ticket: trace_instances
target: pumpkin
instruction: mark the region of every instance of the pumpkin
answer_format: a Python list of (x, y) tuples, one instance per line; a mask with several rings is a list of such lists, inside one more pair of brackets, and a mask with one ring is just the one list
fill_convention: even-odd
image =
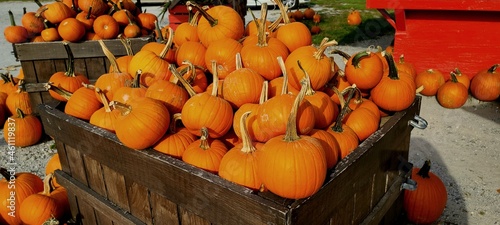
[(141, 84), (147, 87), (151, 85), (157, 80), (169, 80), (171, 73), (169, 69), (170, 64), (165, 58), (167, 54), (170, 50), (172, 45), (173, 30), (169, 27), (169, 37), (168, 41), (164, 46), (159, 55), (154, 52), (143, 48), (133, 56), (131, 62), (130, 60), (128, 71), (136, 71), (140, 69), (142, 72)]
[[(134, 20), (134, 19), (129, 13), (127, 10), (120, 10), (116, 8), (114, 8), (114, 13), (113, 11), (112, 17), (116, 20), (119, 25), (121, 29), (125, 28), (128, 24)], [(139, 34), (140, 32), (140, 26), (139, 28)]]
[[(65, 96), (69, 96), (66, 104), (64, 110), (65, 113), (74, 117), (84, 120), (89, 121), (93, 113), (102, 107), (102, 104), (97, 97), (95, 91), (94, 86), (85, 84), (81, 84), (84, 85), (72, 94), (68, 94), (60, 93)], [(52, 86), (50, 87), (53, 88), (57, 91), (60, 91)]]
[(146, 12), (142, 12), (142, 13), (137, 14), (136, 18), (139, 25), (142, 28), (149, 32), (152, 31), (154, 31), (156, 27), (157, 16), (151, 13)]
[[(414, 78), (418, 75), (417, 74), (416, 70), (412, 64), (406, 61), (403, 54), (401, 54), (397, 63), (396, 62), (396, 66), (398, 70), (409, 74)], [(387, 53), (387, 50), (386, 51)]]
[[(74, 57), (68, 42), (62, 42), (66, 51), (68, 56), (67, 65), (66, 71), (60, 71), (55, 73), (51, 75), (48, 82), (57, 87), (64, 90), (68, 91), (69, 93), (73, 93), (81, 87), (82, 87), (82, 83), (89, 84), (90, 82), (86, 76), (81, 73), (75, 71)], [(67, 101), (67, 99), (61, 96), (53, 90), (49, 90), (49, 94), (55, 99), (59, 101)]]
[(102, 107), (94, 112), (91, 116), (89, 120), (89, 123), (107, 130), (113, 133), (115, 132), (115, 122), (118, 117), (120, 113), (120, 111), (110, 107), (109, 104), (108, 100), (103, 92), (100, 88), (96, 87), (95, 90), (99, 97), (101, 102), (103, 103), (103, 107)]
[(42, 136), (42, 124), (40, 120), (36, 116), (29, 114), (25, 114), (22, 110), (18, 108), (13, 116), (9, 117), (5, 123), (3, 128), (4, 130), (4, 138), (5, 142), (13, 146), (20, 147), (24, 147), (33, 145), (39, 142)]
[(30, 96), (28, 92), (27, 92), (25, 88), (25, 84), (24, 80), (20, 80), (17, 91), (8, 95), (5, 101), (5, 105), (9, 111), (10, 115), (15, 115), (17, 109), (21, 109), (25, 114), (32, 114), (33, 110), (31, 105)]
[[(265, 139), (258, 141), (264, 142), (272, 138), (286, 133), (287, 127), (288, 113), (292, 108), (296, 95), (288, 94), (284, 87), (281, 94), (269, 99), (260, 106), (257, 115), (257, 122), (260, 128), (265, 135)], [(299, 105), (298, 113), (296, 122), (297, 132), (301, 134), (308, 134), (314, 127), (315, 123), (314, 110), (311, 104), (306, 99)], [(286, 73), (283, 60), (279, 57), (280, 64), (285, 74)]]
[(347, 23), (352, 26), (358, 26), (360, 23), (361, 25), (362, 19), (359, 11), (357, 10), (352, 9), (349, 13), (347, 17)]
[[(352, 100), (348, 103), (351, 110), (355, 110), (359, 108), (366, 108), (368, 109), (379, 118), (381, 117), (379, 108), (378, 107), (374, 102), (368, 99), (362, 97), (361, 94), (358, 94), (357, 97), (350, 99)], [(360, 90), (358, 89), (356, 88), (356, 90)]]
[(427, 96), (435, 96), (439, 87), (445, 83), (445, 80), (443, 74), (439, 70), (435, 69), (428, 69), (417, 74), (415, 78), (415, 85), (418, 87), (422, 86), (424, 87), (420, 94)]
[(355, 110), (354, 110), (347, 115), (344, 120), (345, 125), (349, 126), (356, 134), (360, 141), (363, 141), (376, 131), (378, 130), (380, 123), (380, 116), (376, 114), (370, 109), (363, 107), (361, 107)]
[(388, 62), (389, 68), (389, 72), (388, 76), (382, 78), (380, 82), (371, 90), (370, 94), (373, 102), (383, 110), (390, 111), (401, 111), (409, 107), (413, 102), (415, 98), (416, 94), (416, 88), (414, 80), (413, 81), (412, 76), (403, 72), (398, 72), (393, 58), (391, 54), (386, 54), (385, 57)]
[(173, 39), (173, 43), (177, 46), (181, 46), (184, 42), (191, 41), (199, 41), (199, 38), (197, 33), (197, 29), (199, 17), (200, 16), (199, 11), (196, 11), (195, 13), (189, 22), (184, 22), (178, 25), (178, 26), (175, 31)]
[(321, 22), (321, 15), (316, 12), (313, 17), (313, 21), (315, 24), (319, 24), (317, 23)]
[[(131, 41), (123, 35), (120, 34), (118, 37), (123, 45), (125, 49), (127, 54), (123, 56), (116, 58), (116, 62), (120, 72), (121, 71), (122, 71), (130, 74), (128, 70), (131, 59), (132, 60), (134, 53), (131, 46)], [(111, 64), (108, 71), (110, 72), (114, 72), (114, 68)]]
[(141, 150), (152, 146), (162, 138), (168, 130), (170, 122), (170, 113), (164, 104), (161, 101), (145, 97), (130, 100), (127, 104), (116, 102), (109, 103), (114, 106), (122, 112), (118, 117), (115, 124), (115, 131), (118, 138), (124, 145), (132, 149)]
[(318, 191), (325, 181), (327, 169), (325, 150), (318, 139), (305, 135), (298, 135), (296, 124), (299, 106), (303, 100), (306, 90), (304, 83), (301, 90), (295, 99), (288, 118), (286, 129), (286, 133), (275, 137), (266, 142), (260, 151), (257, 168), (259, 176), (265, 188), (275, 194), (284, 198), (295, 199), (299, 199), (309, 197)]
[[(54, 173), (55, 170), (62, 170), (62, 165), (61, 167), (60, 159), (58, 153), (56, 153), (50, 157), (48, 161), (45, 166), (45, 175), (48, 175)], [(55, 177), (53, 177), (52, 181), (52, 185), (56, 188), (60, 187), (60, 186), (57, 182)]]
[(109, 9), (109, 7), (106, 1), (100, 0), (78, 0), (77, 3), (79, 9), (96, 17), (98, 17), (107, 13)]
[[(195, 66), (191, 62), (187, 61), (184, 61), (182, 65), (177, 68), (177, 69), (191, 86), (192, 86), (195, 93), (201, 93), (207, 91), (208, 83), (207, 77), (205, 73), (207, 70), (204, 68)], [(177, 83), (178, 79), (173, 76), (171, 76), (170, 81), (173, 82)]]
[[(258, 35), (258, 31), (257, 24), (261, 24), (262, 22), (263, 21), (259, 18), (255, 18), (249, 22), (245, 27), (245, 33), (244, 33), (247, 38), (251, 36), (256, 36)], [(264, 24), (264, 25), (266, 28), (266, 33), (267, 31), (270, 35), (271, 33), (268, 27), (271, 25), (271, 21), (267, 20), (266, 20)]]
[[(101, 75), (97, 79), (95, 83), (95, 87), (101, 89), (106, 96), (107, 99), (113, 99), (115, 93), (117, 89), (127, 85), (125, 84), (134, 78), (127, 72), (122, 72), (118, 66), (115, 56), (111, 53), (102, 40), (98, 40), (104, 53), (110, 62), (113, 69), (109, 72)], [(98, 95), (97, 98), (99, 100), (101, 99)]]
[(159, 40), (155, 42), (149, 42), (144, 45), (141, 49), (142, 50), (147, 50), (156, 53), (158, 56), (163, 55), (165, 56), (161, 57), (169, 63), (176, 63), (176, 53), (178, 49), (178, 47), (173, 44), (173, 37), (174, 36), (169, 34), (171, 30), (173, 35), (173, 30), (169, 27), (161, 29), (160, 31), (159, 27), (157, 30)]
[(382, 60), (376, 54), (369, 51), (362, 51), (349, 58), (348, 62), (346, 63), (345, 70), (345, 75), (350, 84), (356, 84), (358, 88), (366, 90), (375, 87), (383, 77), (384, 73)]
[[(231, 127), (233, 120), (233, 110), (230, 103), (224, 99), (218, 96), (218, 82), (213, 82), (213, 90), (209, 93), (207, 92), (196, 94), (192, 88), (183, 77), (175, 73), (174, 73), (187, 90), (191, 97), (189, 99), (185, 104), (181, 111), (183, 123), (187, 129), (195, 135), (200, 136), (200, 131), (203, 126), (208, 130), (210, 138), (216, 138), (221, 137), (228, 132)], [(215, 81), (219, 81), (217, 71), (214, 67), (217, 67), (216, 62), (212, 60), (212, 67), (214, 68), (213, 79)]]
[(96, 17), (90, 13), (92, 9), (91, 8), (87, 11), (89, 12), (82, 11), (78, 13), (75, 17), (75, 18), (83, 24), (87, 32), (88, 31), (93, 31), (93, 24), (95, 20)]
[(468, 98), (468, 90), (463, 84), (458, 81), (457, 76), (453, 73), (451, 73), (451, 79), (443, 84), (438, 90), (436, 95), (438, 103), (442, 106), (446, 108), (459, 108), (465, 104)]
[(311, 25), (310, 32), (311, 30), (311, 34), (319, 34), (321, 32), (321, 28), (317, 25), (313, 25), (312, 27)]
[(21, 18), (21, 23), (28, 33), (28, 36), (34, 37), (36, 34), (40, 34), (43, 29), (45, 29), (43, 21), (44, 20), (41, 16), (36, 16), (36, 12), (25, 12)]
[(69, 204), (67, 195), (66, 191), (63, 187), (55, 188), (54, 190), (50, 183), (52, 179), (53, 175), (49, 174), (44, 178), (43, 183), (43, 191), (29, 196), (22, 202), (19, 209), (20, 213), (20, 217), (23, 223), (29, 225), (35, 225), (42, 224), (46, 221), (51, 218), (55, 218), (59, 220), (65, 215), (69, 208)]
[(470, 89), (472, 96), (481, 101), (493, 101), (500, 97), (500, 74), (496, 71), (499, 64), (496, 64), (486, 70), (482, 70), (477, 73), (471, 80)]
[(292, 16), (295, 20), (296, 21), (302, 21), (304, 18), (304, 13), (298, 8), (293, 12)]
[[(7, 224), (14, 225), (21, 225), (20, 212), (19, 208), (25, 199), (29, 196), (37, 193), (43, 190), (43, 183), (41, 178), (34, 174), (26, 172), (15, 173), (15, 170), (8, 170), (4, 168), (0, 168), (0, 173), (3, 177), (0, 181), (0, 199), (3, 199), (0, 202), (0, 221), (3, 219)], [(13, 196), (11, 191), (13, 187), (11, 182), (15, 182), (15, 191)], [(9, 151), (14, 151), (14, 147), (9, 147)]]
[(229, 150), (222, 158), (220, 163), (218, 172), (219, 176), (225, 179), (244, 186), (254, 190), (259, 190), (262, 184), (257, 173), (257, 169), (259, 150), (265, 144), (257, 142), (252, 142), (249, 136), (246, 121), (251, 111), (246, 111), (240, 118), (239, 125), (242, 142)]
[(308, 135), (317, 139), (321, 144), (322, 145), (325, 152), (325, 156), (328, 169), (332, 169), (338, 162), (340, 158), (341, 151), (340, 150), (340, 146), (337, 140), (332, 134), (325, 130), (317, 129), (313, 129)]
[(176, 158), (181, 159), (184, 152), (189, 145), (195, 141), (196, 141), (197, 137), (190, 132), (184, 127), (179, 126), (176, 124), (181, 123), (181, 113), (175, 113), (172, 117), (170, 124), (169, 133), (165, 134), (153, 147), (154, 150), (158, 151)]
[(413, 168), (412, 173), (412, 178), (418, 185), (416, 190), (404, 190), (404, 207), (409, 221), (416, 224), (431, 224), (439, 219), (445, 208), (447, 201), (447, 191), (445, 185), (439, 177), (430, 171), (430, 162), (428, 159), (421, 168)]
[(10, 72), (6, 74), (0, 73), (1, 79), (2, 77), (3, 82), (0, 83), (0, 92), (2, 92), (8, 94), (12, 93), (17, 92), (20, 79), (14, 77)]
[[(210, 46), (206, 48), (205, 57), (205, 65), (211, 65), (211, 61), (215, 60), (218, 66), (217, 68), (220, 79), (225, 79), (227, 75), (236, 70), (237, 63), (235, 60), (235, 55), (240, 53), (243, 46), (240, 42), (230, 38), (222, 38), (222, 39), (212, 42)], [(213, 74), (212, 67), (207, 67), (208, 71)]]
[(66, 41), (73, 42), (77, 42), (81, 40), (85, 35), (86, 31), (85, 25), (75, 18), (71, 17), (72, 18), (67, 18), (62, 21), (61, 22), (58, 26), (58, 32), (62, 39)]
[(173, 114), (181, 112), (182, 108), (186, 102), (189, 98), (189, 94), (185, 89), (178, 85), (176, 81), (172, 82), (164, 80), (158, 80), (149, 87), (148, 87), (146, 91), (145, 96), (162, 101), (165, 105), (169, 111), (169, 112)]
[(22, 43), (27, 41), (29, 36), (28, 32), (26, 28), (22, 26), (17, 26), (15, 22), (13, 14), (11, 10), (9, 10), (10, 26), (7, 26), (4, 30), (4, 36), (7, 42), (12, 43)]
[(238, 40), (243, 37), (244, 31), (244, 24), (242, 19), (238, 12), (234, 9), (230, 7), (223, 5), (218, 5), (211, 8), (207, 10), (202, 9), (200, 6), (190, 1), (185, 4), (188, 6), (192, 6), (200, 12), (202, 16), (198, 22), (197, 31), (198, 36), (202, 44), (207, 48), (212, 42), (225, 37), (231, 38), (235, 40)]
[[(97, 16), (95, 20), (94, 19), (93, 28), (94, 32), (100, 37), (104, 39), (113, 39), (117, 37), (120, 32), (120, 28), (118, 23), (112, 16), (105, 14), (103, 15)], [(96, 0), (99, 1), (101, 0)]]
[(283, 42), (289, 50), (289, 52), (293, 52), (296, 49), (303, 46), (307, 46), (312, 44), (312, 36), (308, 27), (304, 23), (300, 22), (290, 22), (290, 18), (286, 16), (286, 11), (285, 7), (281, 1), (276, 1), (277, 4), (284, 19), (284, 24), (277, 29), (276, 34), (276, 38)]
[(340, 153), (340, 158), (343, 159), (358, 147), (359, 143), (359, 139), (356, 133), (353, 129), (342, 122), (349, 111), (349, 107), (347, 103), (351, 100), (355, 93), (355, 90), (352, 88), (350, 88), (345, 91), (347, 91), (347, 99), (344, 99), (344, 96), (336, 89), (334, 89), (339, 97), (341, 109), (335, 121), (327, 128), (327, 132), (329, 132), (337, 141), (339, 145)]
[(279, 95), (282, 93), (284, 86), (285, 84), (286, 86), (286, 92), (294, 95), (298, 94), (299, 90), (296, 89), (290, 85), (290, 82), (288, 82), (288, 78), (286, 77), (285, 79), (285, 74), (283, 74), (283, 76), (278, 77), (270, 81), (269, 82), (269, 92), (268, 94), (269, 98)]
[(241, 135), (240, 120), (237, 118), (241, 118), (243, 114), (247, 112), (252, 112), (245, 121), (245, 125), (247, 128), (247, 132), (251, 140), (255, 141), (264, 139), (260, 137), (262, 133), (261, 129), (259, 129), (256, 121), (258, 108), (266, 101), (268, 100), (268, 91), (269, 81), (264, 80), (262, 84), (261, 91), (259, 98), (259, 103), (246, 103), (242, 105), (235, 111), (233, 119), (233, 130), (237, 139), (241, 139)]
[(451, 76), (454, 75), (458, 82), (463, 84), (467, 89), (468, 91), (469, 89), (471, 80), (469, 77), (469, 76), (462, 74), (458, 67), (456, 68), (450, 72), (449, 76), (445, 76), (445, 81), (447, 81), (451, 80)]
[(206, 67), (205, 61), (205, 57), (207, 49), (202, 43), (195, 41), (185, 41), (177, 50), (175, 54), (177, 65), (182, 65), (182, 62), (187, 60), (194, 64), (196, 66), (202, 67)]
[(328, 47), (336, 45), (337, 41), (329, 41), (326, 37), (318, 48), (311, 46), (304, 46), (297, 49), (289, 55), (285, 62), (285, 66), (289, 77), (290, 84), (296, 89), (300, 89), (300, 80), (304, 77), (304, 73), (297, 63), (299, 60), (303, 68), (309, 76), (310, 83), (312, 90), (318, 90), (324, 87), (329, 80), (333, 78), (331, 59), (324, 54), (324, 52)]
[(224, 155), (228, 150), (222, 141), (215, 139), (211, 139), (209, 136), (209, 131), (206, 127), (202, 127), (199, 132), (201, 134), (200, 139), (193, 142), (187, 147), (182, 156), (182, 160), (187, 163), (212, 173), (218, 174), (220, 163)]
[(129, 101), (136, 98), (145, 97), (146, 92), (147, 88), (143, 86), (141, 86), (140, 81), (140, 79), (142, 72), (141, 70), (138, 70), (134, 78), (130, 83), (129, 85), (126, 85), (117, 89), (114, 94), (113, 97), (112, 101), (117, 101), (125, 104)]
[[(281, 72), (280, 66), (276, 57), (280, 57), (284, 60), (286, 60), (289, 54), (287, 46), (279, 40), (273, 37), (267, 37), (265, 24), (261, 24), (257, 24), (258, 32), (256, 42), (246, 42), (241, 50), (241, 56), (244, 67), (251, 69), (258, 73), (267, 80), (271, 80), (280, 76)], [(267, 4), (263, 4), (261, 8), (261, 21), (267, 21)]]
[(56, 27), (50, 26), (48, 20), (45, 19), (44, 21), (44, 25), (45, 29), (43, 31), (42, 29), (41, 35), (42, 39), (46, 42), (57, 41), (61, 40), (61, 38), (58, 32)]
[(76, 16), (76, 12), (68, 6), (61, 1), (54, 1), (52, 2), (42, 6), (37, 10), (36, 14), (41, 16), (43, 12), (43, 17), (53, 24), (57, 24), (61, 23), (64, 19), (74, 17)]
[(304, 10), (303, 15), (304, 13), (304, 18), (308, 20), (312, 20), (315, 14), (316, 14), (315, 10), (310, 7), (308, 7)]
[(240, 54), (236, 52), (236, 69), (227, 75), (222, 84), (223, 95), (224, 99), (228, 101), (232, 105), (233, 109), (237, 109), (242, 105), (246, 103), (258, 103), (260, 98), (261, 92), (262, 83), (264, 82), (264, 78), (260, 74), (253, 70), (249, 68), (242, 68)]
[(141, 36), (142, 35), (141, 31), (141, 27), (131, 19), (131, 14), (130, 16), (127, 10), (124, 10), (125, 12), (126, 17), (128, 21), (128, 24), (124, 27), (123, 32), (124, 36), (128, 38), (132, 38)]

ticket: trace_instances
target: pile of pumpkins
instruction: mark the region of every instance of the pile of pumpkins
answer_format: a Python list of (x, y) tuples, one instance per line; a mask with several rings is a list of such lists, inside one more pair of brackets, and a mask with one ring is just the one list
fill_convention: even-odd
[(17, 172), (12, 168), (0, 168), (0, 173), (3, 178), (0, 181), (0, 197), (2, 200), (0, 206), (0, 223), (12, 225), (31, 224), (35, 225), (46, 224), (60, 224), (57, 222), (66, 220), (70, 218), (69, 203), (66, 189), (58, 184), (52, 173), (57, 169), (62, 169), (57, 152), (48, 161), (45, 168), (45, 176), (43, 180), (35, 174), (28, 172)]
[(35, 12), (25, 12), (21, 19), (21, 25), (16, 25), (13, 14), (9, 9), (10, 22), (12, 23), (4, 29), (4, 36), (7, 41), (11, 43), (38, 42), (48, 42), (64, 40), (72, 42), (76, 42), (88, 40), (107, 39), (115, 39), (120, 34), (130, 38), (150, 35), (154, 30), (157, 17), (153, 13), (141, 12), (132, 0), (118, 0), (106, 1), (84, 0), (73, 0), (55, 1), (42, 5), (38, 0), (34, 0), (40, 8)]
[(262, 6), (261, 18), (253, 20), (245, 26), (239, 14), (232, 8), (225, 6), (215, 6), (207, 10), (189, 1), (186, 7), (197, 10), (192, 20), (179, 25), (176, 30), (164, 27), (159, 32), (165, 41), (147, 43), (135, 54), (115, 58), (103, 42), (99, 42), (112, 67), (92, 83), (69, 66), (65, 74), (69, 79), (51, 79), (48, 84), (49, 92), (55, 99), (65, 102), (64, 112), (114, 133), (125, 146), (138, 150), (151, 148), (254, 190), (269, 191), (284, 198), (297, 199), (311, 196), (323, 185), (329, 169), (333, 169), (339, 160), (348, 156), (358, 145), (379, 128), (381, 117), (406, 109), (413, 103), (416, 95), (416, 87), (412, 75), (404, 71), (412, 66), (408, 63), (399, 63), (381, 51), (365, 50), (353, 56), (334, 51), (345, 56), (348, 66), (343, 70), (324, 52), (337, 43), (326, 38), (319, 46), (313, 46), (310, 30), (302, 23), (287, 20), (285, 5), (278, 4), (283, 20), (267, 21), (267, 5)]

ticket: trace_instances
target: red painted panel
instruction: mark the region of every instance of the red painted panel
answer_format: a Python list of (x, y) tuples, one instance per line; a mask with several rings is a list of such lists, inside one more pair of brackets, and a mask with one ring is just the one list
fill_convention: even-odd
[(367, 0), (366, 3), (367, 8), (400, 9), (408, 9), (431, 10), (463, 10), (486, 11), (500, 11), (500, 0)]

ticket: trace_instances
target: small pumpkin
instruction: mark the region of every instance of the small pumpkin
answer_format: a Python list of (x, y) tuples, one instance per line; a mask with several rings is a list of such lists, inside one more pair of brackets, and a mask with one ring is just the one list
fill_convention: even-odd
[(43, 21), (44, 20), (41, 16), (36, 16), (36, 12), (27, 12), (25, 13), (24, 13), (21, 19), (21, 23), (24, 28), (26, 28), (28, 35), (32, 37), (37, 34), (40, 34), (43, 29), (45, 29)]
[(100, 88), (96, 87), (95, 91), (98, 95), (99, 96), (102, 103), (103, 103), (103, 107), (95, 111), (91, 116), (89, 120), (89, 123), (107, 130), (114, 133), (115, 131), (115, 122), (118, 117), (120, 113), (120, 111), (110, 107), (109, 104), (108, 100), (103, 92)]
[(116, 101), (121, 102), (126, 104), (129, 101), (133, 99), (138, 98), (145, 97), (147, 89), (146, 87), (140, 85), (140, 79), (142, 72), (141, 70), (138, 70), (134, 78), (130, 83), (131, 84), (118, 88), (114, 93), (112, 101)]
[(197, 137), (184, 127), (182, 126), (178, 126), (178, 124), (182, 123), (181, 118), (181, 113), (175, 113), (172, 117), (170, 124), (169, 132), (164, 135), (153, 147), (154, 150), (161, 152), (176, 158), (181, 159), (184, 152), (189, 145), (195, 141), (196, 141)]
[(347, 17), (347, 23), (352, 26), (357, 26), (361, 24), (362, 20), (361, 16), (359, 11), (357, 10), (352, 9), (349, 13)]
[(24, 80), (20, 80), (17, 91), (9, 94), (5, 101), (5, 105), (9, 111), (10, 115), (15, 115), (17, 109), (21, 109), (25, 114), (32, 114), (33, 110), (32, 107), (29, 93), (26, 91), (25, 84)]
[(465, 104), (468, 98), (468, 89), (463, 84), (458, 81), (457, 76), (453, 73), (451, 73), (451, 79), (443, 84), (438, 90), (436, 95), (438, 103), (442, 106), (446, 108), (459, 108)]
[(349, 58), (345, 68), (345, 74), (348, 81), (352, 84), (356, 84), (358, 88), (365, 90), (371, 89), (377, 85), (384, 75), (384, 70), (382, 61), (380, 57), (376, 54), (371, 52), (367, 50), (368, 51), (361, 51)]
[(52, 25), (49, 25), (50, 21), (49, 23), (45, 18), (44, 22), (44, 26), (45, 28), (46, 29), (42, 30), (41, 35), (42, 39), (46, 42), (57, 41), (61, 40), (61, 38), (58, 31), (57, 32), (57, 28)]
[(289, 50), (289, 52), (293, 52), (296, 49), (303, 46), (307, 46), (312, 44), (312, 36), (310, 31), (308, 27), (304, 23), (300, 22), (290, 22), (289, 16), (286, 16), (286, 9), (281, 1), (276, 1), (277, 4), (284, 19), (284, 24), (277, 29), (276, 34), (276, 38), (283, 42)]
[(187, 147), (182, 156), (182, 160), (187, 163), (212, 173), (218, 174), (220, 163), (224, 155), (228, 150), (222, 141), (215, 139), (211, 139), (209, 136), (209, 131), (206, 127), (202, 127), (199, 132), (201, 134), (200, 139), (193, 142)]
[(75, 17), (75, 18), (83, 24), (87, 32), (88, 31), (93, 31), (93, 24), (95, 20), (96, 17), (90, 13), (92, 9), (89, 9), (88, 12), (82, 11), (78, 13)]
[(413, 168), (412, 173), (412, 178), (418, 185), (416, 190), (404, 190), (404, 208), (407, 214), (407, 217), (410, 222), (417, 224), (431, 224), (439, 219), (445, 208), (447, 201), (447, 191), (445, 185), (439, 177), (430, 171), (430, 160), (427, 160), (421, 168)]
[(200, 16), (200, 14), (197, 10), (190, 21), (179, 24), (175, 31), (173, 39), (173, 43), (177, 46), (181, 46), (184, 42), (189, 41), (199, 41), (199, 38), (197, 32), (198, 21)]
[(74, 117), (84, 120), (89, 121), (93, 113), (101, 108), (102, 104), (97, 97), (95, 93), (95, 88), (93, 85), (83, 84), (82, 83), (82, 87), (77, 90), (73, 93), (64, 93), (64, 90), (61, 90), (51, 85), (51, 88), (56, 91), (62, 96), (66, 97), (68, 99), (64, 109), (65, 113)]
[(445, 77), (445, 81), (449, 81), (450, 80), (452, 75), (454, 75), (459, 83), (461, 83), (469, 90), (471, 80), (468, 75), (462, 74), (462, 72), (458, 69), (460, 68), (456, 68), (450, 72), (450, 76), (449, 77)]
[(86, 31), (85, 25), (81, 22), (75, 18), (71, 17), (63, 20), (58, 26), (58, 32), (62, 39), (71, 42), (77, 42), (81, 40), (85, 35)]
[(420, 94), (427, 96), (435, 96), (440, 86), (444, 84), (445, 80), (443, 74), (439, 70), (435, 69), (428, 69), (417, 74), (415, 78), (415, 85), (418, 87), (422, 86), (424, 87)]
[(4, 30), (4, 36), (8, 43), (22, 43), (27, 41), (29, 36), (28, 32), (26, 28), (22, 26), (17, 26), (14, 19), (14, 16), (11, 10), (9, 10), (10, 26), (7, 26)]
[[(45, 166), (45, 175), (48, 175), (54, 173), (55, 170), (62, 170), (62, 167), (60, 161), (59, 155), (60, 154), (56, 153), (55, 154), (51, 156)], [(52, 182), (53, 187), (56, 188), (60, 187), (60, 184), (58, 184), (55, 177), (53, 177)]]
[(35, 116), (30, 114), (26, 114), (18, 108), (13, 116), (9, 117), (5, 123), (3, 129), (11, 132), (4, 132), (4, 138), (5, 142), (17, 147), (24, 147), (33, 145), (39, 142), (42, 136), (42, 124), (40, 120)]
[(64, 19), (69, 18), (75, 17), (76, 16), (76, 12), (68, 6), (61, 1), (54, 1), (52, 2), (47, 4), (40, 7), (37, 11), (37, 15), (42, 15), (43, 12), (43, 17), (53, 24), (57, 24), (61, 23)]
[(182, 87), (177, 84), (177, 81), (158, 80), (150, 86), (146, 90), (145, 96), (162, 101), (168, 109), (172, 114), (179, 113), (181, 112), (182, 108), (189, 98), (188, 92)]
[[(212, 60), (215, 60), (219, 66), (217, 68), (220, 79), (225, 79), (227, 75), (236, 70), (236, 66), (237, 64), (235, 60), (235, 55), (240, 54), (243, 47), (241, 43), (236, 40), (229, 38), (225, 38), (212, 42), (210, 46), (206, 48), (205, 57), (205, 65), (210, 65)], [(210, 73), (214, 72), (213, 71), (211, 66), (207, 68)]]
[(120, 32), (120, 28), (118, 22), (111, 16), (106, 14), (98, 16), (94, 21), (93, 26), (93, 28), (94, 32), (100, 37), (104, 39), (113, 39), (117, 37)]
[(18, 90), (18, 86), (20, 79), (14, 77), (10, 72), (6, 74), (0, 73), (0, 77), (1, 76), (3, 82), (0, 82), (0, 92), (2, 92), (8, 94), (16, 92)]
[(495, 64), (488, 69), (479, 71), (471, 80), (470, 89), (472, 96), (481, 101), (493, 101), (499, 98), (500, 94), (500, 74), (497, 70), (499, 64)]

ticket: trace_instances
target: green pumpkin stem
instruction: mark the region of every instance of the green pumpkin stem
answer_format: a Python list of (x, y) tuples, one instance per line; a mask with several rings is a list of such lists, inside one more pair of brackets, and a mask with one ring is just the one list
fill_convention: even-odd
[(299, 60), (297, 60), (298, 67), (299, 67), (304, 74), (304, 81), (306, 84), (305, 89), (306, 87), (306, 91), (305, 95), (310, 96), (315, 94), (315, 92), (313, 88), (311, 86), (310, 76), (309, 75), (302, 66)]
[(15, 21), (14, 16), (11, 10), (8, 11), (11, 27), (12, 26), (16, 26), (16, 25)]
[(67, 100), (69, 100), (73, 94), (68, 91), (56, 86), (54, 86), (52, 82), (49, 82), (45, 84), (45, 88), (48, 90), (51, 90), (55, 92)]
[(304, 78), (301, 81), (301, 88), (299, 92), (294, 101), (287, 123), (286, 128), (286, 132), (283, 141), (288, 142), (292, 142), (300, 139), (300, 136), (298, 135), (297, 128), (297, 116), (300, 104), (301, 104), (305, 96), (307, 90), (306, 89), (307, 83)]
[(423, 178), (429, 178), (430, 164), (431, 163), (430, 160), (426, 160), (424, 163), (424, 165), (419, 169), (420, 170), (416, 173)]
[(398, 71), (395, 64), (392, 54), (385, 54), (384, 57), (388, 64), (389, 68), (389, 72), (388, 77), (393, 80), (399, 80), (399, 76)]
[(37, 7), (41, 7), (44, 5), (38, 0), (34, 0), (34, 2), (39, 6)]
[(216, 26), (218, 24), (218, 20), (216, 19), (206, 12), (206, 10), (205, 10), (197, 4), (191, 1), (187, 1), (186, 4), (186, 6), (191, 6), (197, 9), (197, 11), (199, 11), (203, 17), (205, 17), (209, 23), (212, 27)]
[(108, 49), (103, 40), (98, 40), (98, 42), (100, 45), (103, 51), (103, 52), (110, 62), (113, 69), (112, 71), (115, 73), (121, 73), (121, 72), (118, 65), (116, 61), (116, 58), (110, 50)]
[(70, 47), (69, 46), (69, 42), (63, 41), (63, 44), (65, 48), (66, 52), (68, 56), (68, 60), (67, 63), (68, 63), (66, 72), (65, 73), (66, 76), (71, 77), (75, 77), (75, 75), (74, 56), (72, 52)]
[(246, 121), (251, 111), (246, 111), (241, 117), (240, 122), (240, 127), (241, 139), (243, 144), (242, 145), (241, 151), (244, 153), (251, 153), (255, 151), (256, 149), (248, 133), (248, 129), (246, 125)]
[(499, 64), (494, 64), (493, 66), (488, 69), (488, 73), (495, 73), (497, 68), (498, 68)]
[(451, 71), (450, 74), (450, 79), (453, 83), (457, 83), (458, 81), (457, 77), (457, 73), (454, 72), (456, 71)]
[(16, 108), (17, 119), (18, 118), (23, 119), (26, 115), (20, 108)]
[(335, 49), (330, 53), (333, 54), (337, 54), (341, 56), (345, 59), (348, 60), (350, 58), (352, 58), (350, 57), (352, 56), (347, 53), (343, 51), (336, 49)]
[[(158, 20), (153, 21), (155, 22), (155, 31), (157, 32), (159, 41), (160, 43), (164, 43), (165, 40), (161, 31), (161, 30)], [(129, 20), (131, 23), (130, 17)]]
[[(169, 69), (174, 77), (179, 81), (180, 81), (183, 86), (191, 97), (192, 97), (197, 94), (190, 83), (178, 72), (175, 66), (176, 65), (170, 64), (169, 67)], [(215, 83), (214, 84), (215, 86)]]
[[(10, 181), (12, 177), (9, 171), (5, 168), (1, 167), (0, 170), (0, 174), (8, 181)], [(16, 178), (16, 175), (13, 175), (14, 178)]]
[(341, 110), (335, 121), (335, 125), (331, 127), (332, 130), (339, 133), (343, 132), (343, 128), (342, 127), (343, 123), (342, 122), (344, 118), (351, 110), (348, 103), (349, 103), (354, 96), (357, 91), (356, 92), (356, 88), (355, 83), (353, 86), (347, 89), (347, 97), (348, 98), (344, 99), (342, 94), (335, 87), (334, 92), (336, 89), (336, 92), (339, 97), (339, 99), (341, 103)]
[(351, 62), (354, 67), (359, 68), (360, 64), (359, 66), (361, 60), (366, 57), (369, 57), (372, 53), (369, 51), (362, 51), (354, 55), (352, 60)]
[(86, 16), (85, 19), (88, 20), (89, 20), (92, 14), (91, 15), (92, 10), (92, 6), (90, 6)]
[(202, 127), (200, 131), (201, 132), (200, 143), (199, 147), (204, 150), (208, 150), (210, 147), (208, 139), (209, 139), (209, 133), (207, 128), (206, 127)]

